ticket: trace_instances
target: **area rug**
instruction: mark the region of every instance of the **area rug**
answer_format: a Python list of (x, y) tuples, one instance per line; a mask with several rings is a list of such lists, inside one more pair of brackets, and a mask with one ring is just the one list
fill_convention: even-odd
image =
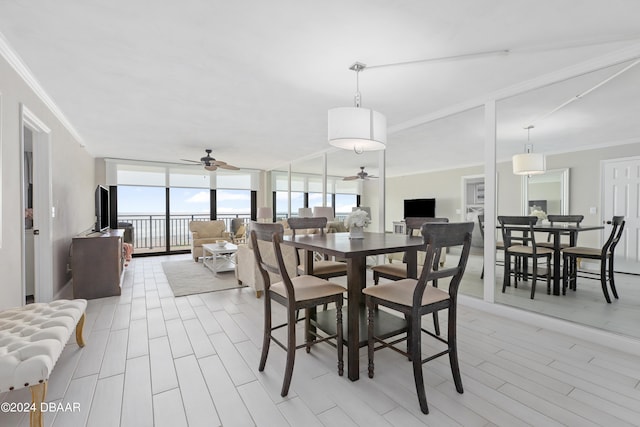
[(229, 272), (221, 272), (217, 276), (209, 269), (203, 266), (201, 262), (196, 263), (192, 260), (182, 260), (180, 261), (171, 261), (163, 262), (162, 266), (168, 281), (175, 297), (245, 287), (238, 284), (233, 271)]

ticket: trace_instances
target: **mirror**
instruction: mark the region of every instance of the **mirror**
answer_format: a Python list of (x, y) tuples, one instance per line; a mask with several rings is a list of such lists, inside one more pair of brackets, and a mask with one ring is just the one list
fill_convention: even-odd
[(522, 177), (522, 200), (523, 202), (522, 211), (524, 215), (535, 215), (546, 221), (548, 214), (557, 215), (569, 215), (569, 168), (562, 169), (548, 170), (543, 174)]

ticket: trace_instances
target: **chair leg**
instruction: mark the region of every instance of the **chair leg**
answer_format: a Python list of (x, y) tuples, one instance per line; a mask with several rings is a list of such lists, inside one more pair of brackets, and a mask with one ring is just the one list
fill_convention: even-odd
[(614, 261), (613, 257), (610, 257), (609, 260), (609, 269), (608, 267), (609, 282), (614, 298), (618, 299), (618, 296), (617, 291), (615, 286), (614, 271)]
[(30, 388), (32, 396), (32, 403), (34, 407), (34, 411), (30, 411), (30, 427), (43, 427), (44, 424), (43, 419), (43, 415), (41, 411), (41, 404), (45, 401), (48, 383), (45, 379), (45, 381), (32, 386)]
[(259, 366), (259, 371), (261, 372), (264, 370), (269, 350), (271, 338), (271, 299), (268, 290), (265, 294), (264, 332), (261, 358)]
[(282, 398), (283, 397), (287, 396), (291, 382), (295, 359), (296, 343), (295, 329), (296, 325), (295, 310), (289, 307), (287, 310), (287, 353), (286, 360), (285, 375), (281, 393)]
[(339, 299), (336, 303), (336, 327), (337, 335), (336, 339), (337, 343), (338, 363), (338, 370), (339, 376), (343, 376), (344, 371), (343, 348), (343, 322), (342, 303), (342, 299)]
[(376, 271), (374, 271), (373, 274), (374, 285), (378, 285), (380, 276), (379, 277), (379, 273)]
[(366, 301), (368, 316), (368, 374), (369, 378), (374, 378), (374, 319), (375, 305), (371, 297), (367, 296)]
[(503, 281), (502, 293), (505, 293), (507, 287), (510, 281), (510, 265), (511, 259), (510, 255), (505, 254)]
[(434, 312), (433, 315), (434, 331), (435, 335), (440, 336), (440, 330), (438, 314), (437, 312)]
[(566, 290), (568, 285), (569, 263), (569, 257), (565, 254), (563, 254), (563, 273), (562, 280), (563, 278), (562, 290), (562, 294), (566, 296)]
[(552, 261), (551, 254), (547, 259), (547, 273), (546, 277), (547, 281), (547, 294), (551, 296), (551, 281), (552, 269), (551, 265)]
[(424, 383), (422, 367), (421, 344), (421, 333), (420, 316), (411, 316), (409, 320), (412, 326), (411, 328), (412, 332), (410, 337), (411, 345), (411, 356), (414, 374), (414, 379), (419, 402), (421, 410), (424, 414), (429, 414)]
[(600, 274), (601, 287), (607, 303), (611, 303), (611, 301), (607, 287), (607, 278), (606, 263), (606, 259), (602, 260), (601, 259), (600, 265), (601, 269)]
[(533, 257), (533, 271), (531, 287), (531, 294), (529, 298), (534, 299), (536, 283), (537, 283), (537, 266), (538, 262), (537, 257)]
[(463, 394), (463, 387), (460, 372), (457, 351), (457, 312), (456, 303), (454, 303), (449, 307), (448, 314), (448, 338), (447, 338), (449, 350), (449, 357), (452, 374), (457, 392)]
[(484, 265), (483, 263), (482, 271), (480, 277), (482, 280), (484, 277)]

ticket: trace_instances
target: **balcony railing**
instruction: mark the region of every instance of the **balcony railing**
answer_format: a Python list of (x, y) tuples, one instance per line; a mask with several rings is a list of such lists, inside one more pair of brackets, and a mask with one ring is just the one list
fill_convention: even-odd
[[(124, 223), (131, 224), (133, 241), (134, 248), (148, 251), (164, 251), (166, 248), (166, 216), (162, 214), (137, 214), (133, 215), (118, 215), (118, 223)], [(189, 221), (209, 221), (209, 214), (182, 214), (180, 215), (169, 215), (170, 232), (169, 241), (171, 249), (183, 249), (189, 247), (191, 243), (191, 235), (189, 229)], [(231, 231), (231, 221), (236, 218), (243, 218), (247, 223), (250, 219), (250, 214), (219, 214), (216, 219), (225, 221), (225, 231)], [(119, 228), (125, 228), (121, 224)]]

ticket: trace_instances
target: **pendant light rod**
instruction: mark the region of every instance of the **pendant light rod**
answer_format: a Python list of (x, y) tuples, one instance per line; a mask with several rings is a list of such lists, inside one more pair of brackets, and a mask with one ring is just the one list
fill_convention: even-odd
[(404, 61), (392, 63), (373, 65), (366, 67), (369, 69), (374, 69), (388, 67), (408, 65), (424, 63), (438, 62), (467, 59), (489, 56), (500, 55), (508, 55), (511, 51), (508, 49), (503, 49), (499, 50), (496, 50), (462, 54), (442, 57), (430, 58), (414, 60)]
[[(534, 123), (544, 119), (573, 102), (578, 100), (604, 85), (610, 81), (616, 78), (630, 69), (640, 63), (640, 59), (637, 60), (598, 83), (594, 86), (578, 94), (564, 102), (550, 111), (538, 117), (531, 121), (531, 123)], [(533, 125), (529, 125), (529, 126), (533, 127)]]

